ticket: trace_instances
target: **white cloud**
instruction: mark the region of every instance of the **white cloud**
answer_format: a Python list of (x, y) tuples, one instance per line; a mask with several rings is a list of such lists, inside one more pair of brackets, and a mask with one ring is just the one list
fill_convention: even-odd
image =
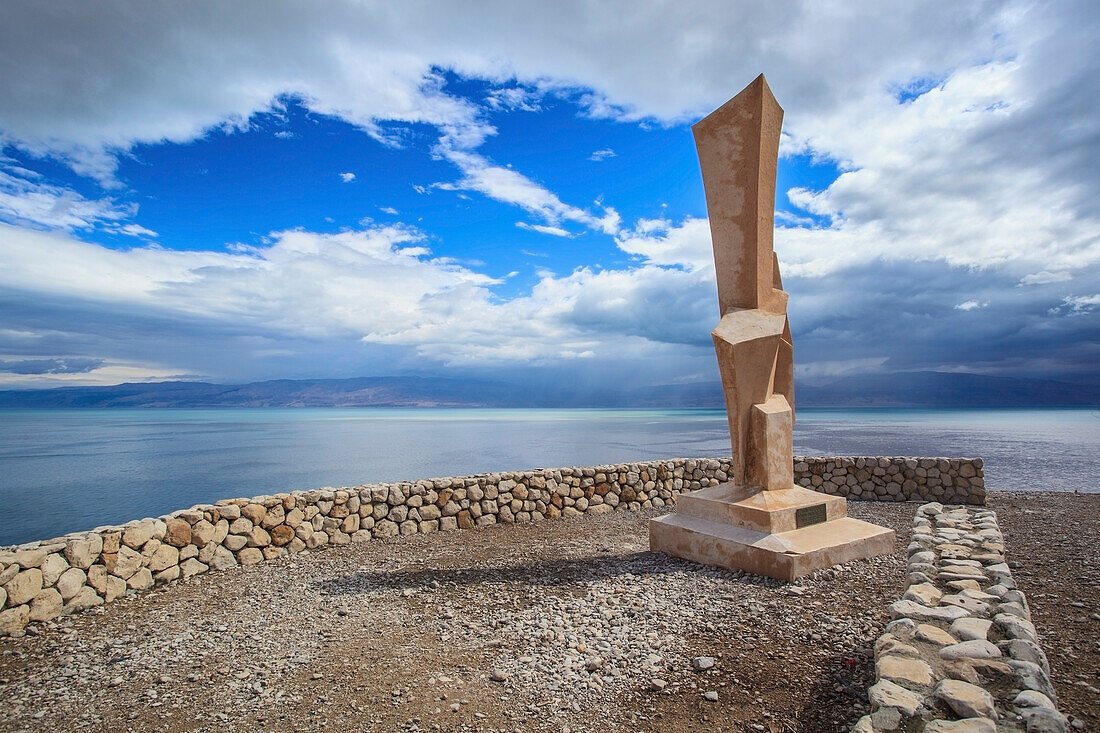
[(524, 230), (531, 231), (558, 237), (569, 238), (574, 236), (574, 234), (562, 228), (553, 226), (533, 224), (521, 221), (516, 223), (516, 227)]
[(137, 213), (137, 206), (133, 204), (120, 205), (108, 197), (90, 201), (71, 189), (11, 175), (0, 169), (0, 219), (30, 226), (71, 230), (92, 228), (98, 225), (109, 224), (130, 218)]
[(618, 247), (625, 252), (636, 255), (654, 264), (670, 266), (682, 265), (694, 271), (713, 268), (713, 258), (709, 220), (689, 217), (678, 226), (665, 219), (644, 219), (636, 222), (634, 229), (621, 232), (617, 240)]
[(976, 300), (967, 300), (954, 306), (955, 310), (966, 311), (971, 311), (989, 306), (988, 302), (980, 302)]
[(1067, 313), (1070, 315), (1080, 315), (1091, 313), (1093, 309), (1100, 305), (1100, 294), (1096, 294), (1089, 296), (1068, 296), (1063, 299), (1061, 307), (1052, 309), (1052, 313)]
[(596, 215), (577, 207), (565, 203), (553, 192), (511, 168), (496, 165), (477, 153), (451, 148), (442, 143), (437, 149), (438, 153), (457, 166), (464, 176), (456, 182), (442, 182), (433, 184), (434, 188), (450, 191), (475, 191), (495, 200), (519, 206), (530, 213), (542, 218), (554, 229), (563, 221), (576, 222), (614, 236), (622, 219), (612, 207), (603, 207), (603, 215)]
[(348, 183), (353, 182), (356, 178), (356, 174), (349, 172), (339, 173), (339, 176), (343, 182)]
[(393, 207), (389, 206), (379, 207), (379, 210), (389, 215), (394, 216), (400, 215), (399, 214), (398, 210)]
[(141, 225), (130, 223), (119, 228), (120, 233), (136, 237), (157, 237), (158, 233)]
[(597, 162), (601, 162), (609, 158), (616, 157), (615, 152), (609, 148), (604, 148), (595, 151), (589, 156), (589, 160)]
[(1019, 282), (1020, 285), (1039, 285), (1062, 282), (1069, 282), (1072, 278), (1072, 274), (1066, 271), (1053, 272), (1046, 270), (1024, 276)]

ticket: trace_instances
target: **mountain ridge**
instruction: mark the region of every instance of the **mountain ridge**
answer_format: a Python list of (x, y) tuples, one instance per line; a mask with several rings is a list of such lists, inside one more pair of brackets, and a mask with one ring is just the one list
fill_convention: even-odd
[[(177, 407), (181, 408), (252, 407), (515, 407), (524, 408), (629, 407), (724, 407), (721, 388), (718, 381), (612, 390), (455, 378), (411, 377), (362, 377), (343, 379), (280, 379), (233, 385), (184, 381), (136, 383), (91, 387), (69, 387), (0, 391), (0, 408), (36, 408)], [(1100, 404), (1100, 385), (1079, 385), (1046, 380), (941, 372), (911, 372), (849, 376), (821, 385), (796, 385), (796, 405), (806, 407), (1043, 407), (1094, 406)]]

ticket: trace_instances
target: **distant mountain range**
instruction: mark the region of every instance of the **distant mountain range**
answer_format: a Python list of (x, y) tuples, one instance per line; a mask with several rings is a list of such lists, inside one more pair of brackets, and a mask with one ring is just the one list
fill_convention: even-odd
[[(140, 407), (562, 407), (723, 407), (721, 387), (717, 382), (655, 386), (621, 390), (575, 389), (567, 386), (506, 383), (468, 379), (412, 377), (371, 377), (350, 379), (276, 380), (237, 385), (223, 385), (201, 382), (129, 383), (103, 387), (65, 387), (49, 389), (0, 391), (0, 407), (17, 408)], [(963, 407), (1100, 406), (1100, 385), (1076, 385), (1052, 381), (937, 372), (916, 372), (851, 376), (823, 385), (800, 385), (795, 389), (798, 406), (859, 407)]]

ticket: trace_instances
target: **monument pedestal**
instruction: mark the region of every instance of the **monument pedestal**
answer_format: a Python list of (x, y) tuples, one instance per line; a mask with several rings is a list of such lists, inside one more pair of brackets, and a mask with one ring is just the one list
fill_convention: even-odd
[(799, 487), (769, 490), (724, 483), (679, 495), (675, 513), (650, 520), (650, 549), (711, 566), (744, 571), (790, 581), (819, 569), (858, 559), (864, 559), (894, 552), (895, 531), (846, 516), (846, 500)]

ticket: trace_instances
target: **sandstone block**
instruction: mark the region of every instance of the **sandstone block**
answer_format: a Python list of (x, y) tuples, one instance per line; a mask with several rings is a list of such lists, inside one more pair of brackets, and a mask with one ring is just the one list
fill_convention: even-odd
[(29, 605), (21, 605), (1, 611), (0, 612), (0, 634), (9, 634), (24, 629), (30, 621), (30, 617), (29, 613), (30, 609)]
[(152, 573), (158, 573), (178, 565), (179, 559), (179, 550), (174, 546), (170, 544), (162, 544), (147, 561), (146, 566)]
[(117, 554), (102, 555), (105, 566), (110, 573), (125, 580), (132, 576), (142, 565), (143, 558), (141, 553), (124, 543)]
[(295, 536), (294, 530), (286, 524), (282, 524), (272, 528), (270, 533), (271, 543), (277, 547), (281, 547), (290, 543)]
[(264, 559), (262, 551), (257, 547), (247, 547), (237, 552), (237, 559), (240, 564), (244, 566), (253, 565), (259, 563)]
[(262, 548), (262, 553), (265, 560), (272, 560), (282, 556), (285, 552), (284, 548), (271, 545)]
[(180, 578), (187, 578), (204, 573), (209, 569), (207, 565), (194, 558), (191, 558), (184, 561), (180, 564)]
[(93, 588), (99, 595), (105, 595), (107, 588), (107, 583), (108, 573), (105, 566), (97, 564), (90, 567), (87, 572), (87, 584)]
[(935, 689), (934, 696), (945, 703), (959, 716), (965, 718), (986, 718), (997, 719), (997, 714), (993, 698), (987, 691), (975, 685), (959, 680), (942, 680)]
[(246, 546), (249, 540), (247, 535), (230, 534), (223, 540), (222, 544), (232, 552), (236, 552)]
[(229, 568), (237, 566), (237, 560), (233, 553), (227, 547), (218, 545), (215, 550), (209, 564), (212, 569), (219, 570), (225, 570)]
[(83, 538), (70, 540), (65, 546), (64, 553), (66, 559), (70, 565), (77, 568), (86, 569), (98, 560), (103, 548), (103, 541), (101, 536), (95, 533), (90, 533)]
[(271, 544), (271, 535), (261, 526), (255, 526), (248, 535), (247, 546), (257, 548), (265, 547)]
[(304, 521), (305, 515), (301, 509), (295, 507), (288, 512), (285, 516), (284, 523), (292, 529), (296, 529)]
[(127, 586), (135, 590), (142, 591), (151, 588), (154, 584), (154, 580), (149, 569), (143, 567), (137, 571), (127, 579)]
[(106, 587), (103, 596), (108, 603), (125, 594), (126, 590), (126, 582), (122, 579), (112, 575), (106, 575)]
[(85, 610), (89, 608), (102, 605), (105, 601), (91, 588), (85, 585), (65, 606), (63, 610), (63, 614), (70, 614)]
[(165, 569), (155, 573), (153, 577), (155, 583), (168, 583), (177, 579), (180, 577), (180, 567), (177, 565), (173, 565)]
[(254, 525), (247, 517), (240, 517), (229, 524), (228, 531), (231, 534), (247, 535), (252, 529)]
[(199, 553), (199, 548), (193, 543), (179, 549), (179, 559), (181, 563), (184, 560), (196, 557)]
[(69, 570), (65, 571), (59, 579), (56, 585), (58, 591), (63, 600), (67, 602), (76, 596), (85, 585), (87, 578), (86, 573), (82, 570), (72, 566)]
[(125, 526), (121, 536), (121, 540), (123, 545), (132, 549), (137, 550), (144, 546), (150, 539), (153, 539), (155, 529), (153, 520), (143, 520)]
[(61, 614), (64, 604), (61, 594), (55, 588), (48, 588), (41, 591), (31, 602), (29, 606), (29, 619), (35, 621), (45, 621), (55, 618)]
[(193, 534), (191, 525), (185, 519), (177, 518), (166, 521), (166, 528), (163, 542), (167, 545), (177, 548), (183, 547), (191, 543)]
[(43, 575), (43, 586), (47, 587), (55, 585), (58, 579), (70, 566), (62, 554), (52, 553), (45, 558), (40, 568)]
[(43, 572), (37, 567), (33, 567), (19, 572), (3, 586), (7, 596), (6, 605), (10, 607), (20, 606), (29, 603), (43, 588)]
[[(295, 554), (300, 552), (306, 548), (305, 542), (295, 536), (286, 546), (288, 553)], [(361, 534), (367, 539), (369, 539), (369, 532), (360, 531), (357, 535), (357, 539)]]
[(267, 513), (267, 509), (263, 504), (255, 503), (251, 503), (241, 508), (241, 516), (246, 518), (254, 524), (261, 524)]

